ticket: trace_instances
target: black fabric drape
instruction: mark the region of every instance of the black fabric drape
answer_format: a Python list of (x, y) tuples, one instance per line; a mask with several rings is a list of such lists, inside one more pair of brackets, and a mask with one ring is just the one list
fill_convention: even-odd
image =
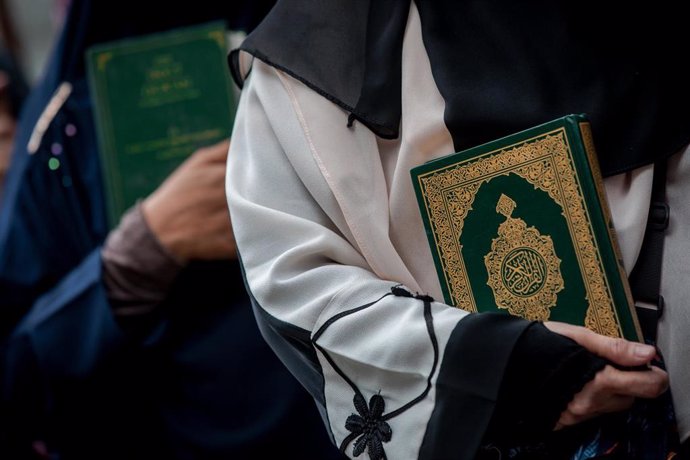
[[(598, 2), (553, 2), (537, 0), (526, 2), (430, 0), (418, 0), (424, 43), (430, 58), (434, 79), (446, 103), (445, 120), (458, 151), (572, 113), (587, 113), (591, 119), (603, 175), (609, 176), (668, 157), (690, 141), (690, 93), (679, 69), (685, 52), (681, 6), (668, 2), (618, 5)], [(382, 138), (398, 137), (400, 117), (400, 63), (402, 36), (407, 20), (408, 2), (320, 1), (281, 0), (263, 23), (249, 37), (241, 49), (299, 79), (325, 97), (337, 103)]]

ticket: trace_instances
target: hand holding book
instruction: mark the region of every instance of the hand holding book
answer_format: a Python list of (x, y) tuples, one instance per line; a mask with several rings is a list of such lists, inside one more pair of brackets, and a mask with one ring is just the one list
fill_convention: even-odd
[(234, 115), (235, 105), (226, 63), (226, 31), (223, 23), (208, 23), (110, 43), (100, 44), (88, 50), (87, 61), (106, 190), (111, 226), (116, 225), (123, 212), (138, 200), (150, 194), (193, 152), (201, 148), (226, 139), (230, 136)]
[(226, 140), (211, 146), (197, 150), (169, 176), (161, 186), (144, 201), (142, 207), (147, 223), (160, 242), (181, 262), (197, 259), (227, 259), (235, 257), (235, 245), (226, 202), (225, 187), (226, 160), (230, 142)]
[(668, 373), (655, 366), (646, 367), (657, 355), (654, 347), (617, 338), (611, 338), (597, 334), (583, 327), (557, 322), (544, 322), (545, 326), (552, 331), (570, 338), (591, 352), (617, 365), (624, 367), (641, 367), (648, 370), (620, 370), (609, 364), (602, 370), (579, 392), (572, 399), (556, 424), (556, 430), (577, 424), (597, 416), (629, 409), (636, 398), (657, 398), (668, 389)]

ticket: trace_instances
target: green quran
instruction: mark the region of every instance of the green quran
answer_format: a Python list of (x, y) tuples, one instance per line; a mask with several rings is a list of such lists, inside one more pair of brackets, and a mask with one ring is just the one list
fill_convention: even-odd
[(619, 253), (589, 125), (584, 115), (570, 115), (489, 143), (428, 162), (411, 170), (412, 179), (442, 290), (447, 303), (471, 312), (499, 311), (538, 321), (552, 320), (582, 325), (600, 334), (640, 341), (641, 335), (625, 273)]
[(113, 227), (127, 208), (156, 189), (161, 182), (185, 159), (199, 147), (215, 143), (230, 136), (234, 114), (234, 98), (231, 89), (226, 57), (227, 51), (225, 26), (221, 21), (98, 45), (87, 51), (87, 65), (100, 149), (110, 223)]

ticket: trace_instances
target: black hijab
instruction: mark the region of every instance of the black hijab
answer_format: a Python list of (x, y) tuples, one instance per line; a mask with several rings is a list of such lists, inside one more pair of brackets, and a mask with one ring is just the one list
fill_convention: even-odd
[[(444, 118), (457, 150), (468, 148), (571, 113), (587, 113), (591, 119), (603, 175), (608, 176), (664, 159), (690, 142), (690, 90), (680, 70), (686, 45), (680, 5), (661, 1), (650, 4), (619, 4), (614, 2), (533, 0), (521, 2), (466, 0), (415, 0), (421, 17), (423, 41), (430, 59), (434, 79), (446, 103)], [(351, 113), (350, 120), (358, 120), (382, 138), (398, 137), (401, 112), (401, 51), (410, 3), (402, 0), (281, 0), (240, 48), (291, 75)], [(238, 78), (236, 59), (231, 59), (234, 75)]]

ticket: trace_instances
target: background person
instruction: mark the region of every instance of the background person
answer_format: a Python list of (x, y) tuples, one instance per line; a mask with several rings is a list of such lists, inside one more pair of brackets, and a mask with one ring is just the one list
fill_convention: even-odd
[[(229, 6), (218, 2), (168, 2), (153, 14), (145, 14), (138, 2), (101, 2), (74, 0), (45, 76), (32, 93), (20, 122), (0, 220), (0, 323), (3, 338), (2, 349), (0, 427), (0, 456), (4, 458), (57, 455), (61, 458), (137, 459), (142, 458), (266, 458), (288, 443), (296, 456), (304, 458), (332, 458), (334, 452), (303, 389), (274, 357), (257, 331), (240, 277), (224, 195), (223, 182), (227, 142), (198, 150), (151, 195), (129, 212), (114, 231), (108, 232), (98, 151), (84, 64), (84, 51), (93, 44), (223, 18), (233, 28), (253, 26), (271, 5), (266, 3)], [(40, 146), (33, 155), (26, 152), (30, 137), (35, 135), (39, 119), (63, 82), (70, 82), (72, 91), (40, 134)], [(58, 168), (49, 168), (51, 158), (59, 160)]]

